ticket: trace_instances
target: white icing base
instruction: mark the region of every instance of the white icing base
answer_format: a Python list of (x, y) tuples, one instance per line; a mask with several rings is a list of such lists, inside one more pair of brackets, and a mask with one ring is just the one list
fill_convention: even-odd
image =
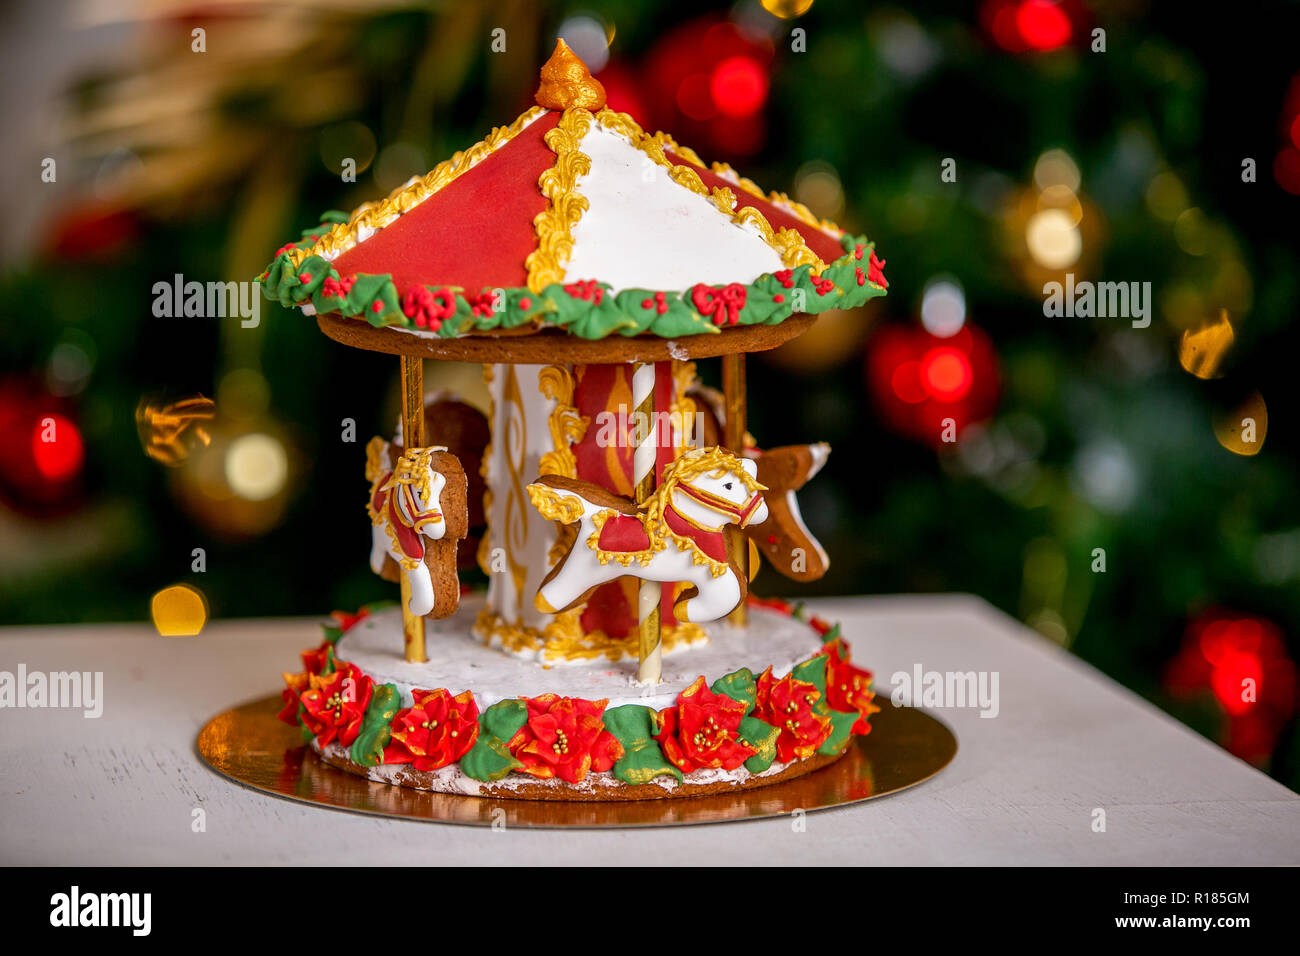
[(455, 616), (439, 621), (426, 621), (426, 663), (406, 662), (400, 608), (390, 608), (360, 621), (335, 645), (338, 659), (351, 662), (380, 684), (390, 682), (398, 686), (405, 707), (412, 704), (411, 688), (429, 689), (446, 688), (454, 694), (471, 690), (481, 711), (504, 699), (554, 693), (591, 700), (609, 699), (609, 708), (635, 703), (657, 710), (673, 705), (679, 693), (702, 674), (709, 683), (744, 666), (756, 674), (771, 664), (774, 676), (781, 677), (822, 648), (822, 638), (807, 624), (773, 611), (750, 607), (748, 627), (738, 629), (723, 621), (709, 625), (710, 642), (664, 657), (661, 684), (644, 688), (634, 686), (637, 661), (586, 661), (548, 668), (485, 646), (471, 631), (477, 614), (483, 603), (481, 595), (466, 596)]

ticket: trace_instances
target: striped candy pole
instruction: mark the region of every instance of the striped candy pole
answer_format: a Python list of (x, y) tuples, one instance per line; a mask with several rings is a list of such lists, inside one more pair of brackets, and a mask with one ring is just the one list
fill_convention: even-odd
[[(743, 457), (744, 452), (746, 427), (746, 381), (744, 353), (733, 353), (722, 357), (722, 373), (725, 410), (725, 426), (724, 445), (737, 457)], [(747, 623), (747, 604), (744, 596), (747, 592), (749, 573), (749, 542), (743, 530), (736, 527), (728, 527), (725, 532), (728, 555), (741, 577), (742, 600), (728, 617), (729, 623), (743, 628)]]
[[(655, 491), (658, 453), (657, 430), (654, 417), (655, 363), (638, 363), (633, 371), (632, 390), (635, 409), (633, 420), (637, 442), (633, 457), (636, 503), (642, 506)], [(638, 647), (639, 663), (637, 682), (644, 685), (658, 684), (661, 678), (661, 628), (660, 605), (663, 591), (660, 583), (640, 580), (638, 594)]]
[[(402, 355), (400, 361), (402, 402), (401, 411), (403, 448), (407, 450), (423, 446), (425, 441), (424, 398), (422, 357)], [(409, 609), (410, 591), (408, 576), (405, 570), (399, 570), (400, 594), (405, 642), (405, 659), (410, 662), (423, 662), (427, 660), (425, 644), (425, 619), (412, 614)]]

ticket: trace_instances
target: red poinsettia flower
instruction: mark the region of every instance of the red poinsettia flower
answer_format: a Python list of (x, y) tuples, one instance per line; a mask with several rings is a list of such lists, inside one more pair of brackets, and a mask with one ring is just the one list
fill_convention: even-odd
[(277, 716), (281, 721), (295, 726), (299, 725), (299, 706), (301, 693), (310, 686), (310, 673), (291, 674), (286, 672), (282, 674), (287, 687), (282, 692), (282, 699), (286, 705)]
[(392, 737), (384, 752), (384, 763), (413, 763), (416, 770), (431, 771), (460, 760), (475, 745), (479, 730), (478, 720), (479, 712), (475, 701), (469, 690), (453, 697), (447, 689), (427, 690), (413, 689), (414, 706), (398, 711), (391, 725)]
[(338, 610), (333, 611), (330, 615), (342, 633), (346, 633), (350, 630), (358, 623), (368, 617), (370, 613), (370, 607), (363, 607), (353, 614), (344, 611)]
[(853, 666), (850, 661), (850, 650), (848, 644), (839, 637), (825, 645), (828, 662), (826, 675), (827, 693), (827, 704), (834, 710), (847, 713), (858, 712), (859, 718), (850, 730), (855, 734), (867, 734), (870, 730), (869, 717), (881, 709), (873, 704), (874, 694), (870, 689), (872, 678), (871, 672)]
[(788, 602), (779, 598), (764, 598), (751, 594), (747, 598), (747, 603), (752, 606), (770, 609), (788, 615), (792, 613), (794, 607)]
[(353, 664), (345, 662), (337, 662), (337, 670), (331, 675), (309, 674), (310, 688), (300, 694), (303, 710), (303, 721), (322, 747), (335, 740), (349, 746), (359, 734), (364, 714), (373, 693), (373, 681)]
[(523, 765), (520, 771), (541, 778), (559, 777), (570, 783), (582, 782), (589, 770), (602, 771), (609, 770), (623, 754), (622, 746), (605, 727), (601, 718), (609, 700), (591, 701), (546, 694), (526, 701), (529, 718), (508, 743), (508, 749)]
[(705, 678), (701, 676), (679, 694), (675, 705), (660, 712), (662, 730), (656, 737), (668, 759), (685, 774), (702, 767), (734, 770), (758, 751), (739, 739), (739, 725), (746, 712), (745, 704), (724, 695), (715, 694), (705, 684)]
[(781, 729), (777, 741), (777, 758), (782, 763), (811, 756), (833, 730), (829, 716), (815, 712), (812, 707), (820, 698), (820, 693), (813, 684), (788, 675), (778, 680), (773, 678), (770, 665), (758, 679), (755, 716)]
[(300, 654), (306, 674), (310, 675), (322, 673), (333, 654), (334, 647), (333, 643), (327, 640), (316, 648), (303, 650)]

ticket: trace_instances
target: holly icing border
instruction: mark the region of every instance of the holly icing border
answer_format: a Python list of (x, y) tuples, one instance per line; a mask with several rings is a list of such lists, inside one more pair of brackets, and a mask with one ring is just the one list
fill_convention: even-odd
[[(733, 761), (755, 775), (766, 772), (779, 757), (786, 766), (817, 755), (841, 754), (852, 738), (870, 732), (869, 716), (880, 709), (871, 703), (870, 673), (853, 667), (838, 625), (804, 613), (804, 605), (750, 597), (750, 603), (804, 621), (822, 637), (823, 648), (779, 679), (771, 678), (770, 669), (758, 678), (747, 668), (738, 669), (708, 684), (703, 676), (679, 694), (672, 707), (660, 712), (636, 703), (609, 708), (596, 702), (548, 694), (533, 698), (506, 698), (480, 712), (469, 690), (452, 697), (450, 690), (416, 691), (413, 707), (403, 708), (401, 694), (395, 683), (378, 684), (349, 662), (336, 658), (335, 645), (354, 624), (392, 602), (366, 606), (353, 615), (337, 611), (324, 626), (324, 643), (302, 653), (305, 672), (285, 675), (283, 721), (299, 727), (304, 743), (344, 745), (353, 764), (364, 767), (415, 763), (417, 769), (434, 770), (454, 764), (467, 776), (485, 783), (498, 781), (515, 771), (528, 775), (522, 760), (529, 740), (525, 730), (533, 706), (571, 705), (600, 721), (597, 737), (606, 763), (591, 763), (592, 770), (607, 770), (624, 785), (641, 785), (666, 776), (682, 784), (693, 769), (688, 751), (671, 731), (665, 736), (665, 715), (703, 698), (705, 707), (734, 724)], [(442, 717), (458, 721), (465, 743), (452, 753), (443, 752), (424, 768), (410, 758), (391, 759), (390, 745), (407, 715), (434, 699), (445, 707)], [(783, 728), (761, 718), (756, 707), (764, 680), (770, 697), (773, 685), (783, 685), (791, 700), (786, 709), (791, 737), (782, 742)], [(362, 696), (346, 714), (347, 703), (339, 703), (334, 724), (313, 720), (304, 696), (333, 694), (349, 685)], [(865, 679), (854, 691), (861, 703), (839, 694), (854, 710), (833, 710), (827, 682), (834, 662), (841, 680)], [(815, 727), (815, 735), (793, 746), (798, 724)], [(673, 757), (664, 749), (671, 743)]]
[(266, 298), (289, 308), (310, 306), (316, 314), (333, 313), (352, 318), (364, 318), (371, 326), (423, 331), (446, 339), (474, 332), (515, 329), (531, 324), (541, 328), (559, 328), (583, 339), (596, 340), (614, 334), (629, 336), (648, 334), (667, 338), (716, 333), (735, 325), (777, 325), (796, 314), (793, 304), (803, 298), (798, 314), (819, 314), (827, 310), (855, 308), (887, 291), (883, 260), (876, 259), (874, 244), (862, 236), (842, 235), (839, 240), (846, 253), (817, 273), (811, 263), (762, 275), (749, 284), (695, 285), (682, 291), (629, 289), (614, 293), (610, 285), (593, 279), (547, 285), (539, 294), (524, 287), (470, 291), (456, 286), (412, 286), (400, 295), (390, 275), (360, 274), (342, 276), (327, 259), (312, 253), (295, 266), (294, 259), (336, 225), (349, 221), (346, 213), (331, 211), (322, 217), (321, 224), (302, 233), (302, 239), (283, 246), (258, 281)]

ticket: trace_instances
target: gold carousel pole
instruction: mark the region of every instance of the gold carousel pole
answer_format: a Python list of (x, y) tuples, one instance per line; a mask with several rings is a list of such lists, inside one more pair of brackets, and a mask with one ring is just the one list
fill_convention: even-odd
[[(403, 354), (400, 358), (401, 395), (402, 445), (405, 450), (425, 446), (424, 394), (422, 358)], [(423, 662), (427, 661), (425, 645), (425, 619), (409, 612), (410, 590), (408, 576), (404, 570), (399, 573), (406, 661)]]
[[(658, 451), (658, 431), (654, 418), (654, 402), (656, 367), (653, 362), (639, 363), (634, 367), (632, 387), (635, 410), (633, 420), (637, 442), (633, 457), (636, 504), (642, 507), (653, 494), (656, 487)], [(659, 684), (661, 678), (661, 604), (663, 589), (659, 582), (640, 580), (638, 592), (638, 652), (639, 660), (637, 683), (645, 685)]]
[[(742, 457), (745, 449), (746, 419), (746, 382), (744, 353), (733, 353), (722, 356), (722, 376), (725, 410), (724, 442), (727, 449), (738, 457)], [(728, 526), (726, 536), (728, 556), (742, 577), (742, 590), (746, 590), (749, 576), (749, 545), (743, 529)], [(735, 626), (742, 627), (747, 624), (747, 604), (743, 599), (727, 618)]]

